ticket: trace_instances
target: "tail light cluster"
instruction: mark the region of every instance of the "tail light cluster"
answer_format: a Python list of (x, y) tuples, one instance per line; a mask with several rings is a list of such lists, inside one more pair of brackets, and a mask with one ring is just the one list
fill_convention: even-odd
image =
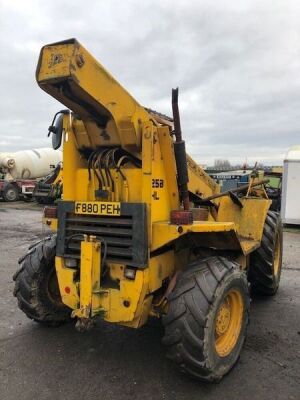
[(57, 207), (55, 206), (47, 206), (45, 207), (44, 208), (44, 212), (43, 210), (44, 218), (50, 219), (51, 218), (57, 218)]
[(188, 225), (193, 223), (193, 215), (192, 211), (184, 210), (172, 210), (170, 216), (170, 220), (171, 224), (180, 225)]

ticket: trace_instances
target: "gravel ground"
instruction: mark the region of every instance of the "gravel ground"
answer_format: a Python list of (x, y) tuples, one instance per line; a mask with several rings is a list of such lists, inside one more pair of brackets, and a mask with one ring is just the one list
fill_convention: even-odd
[(277, 296), (270, 298), (257, 298), (252, 302), (251, 319), (247, 341), (238, 364), (219, 384), (204, 384), (193, 381), (176, 371), (164, 356), (164, 349), (161, 344), (163, 332), (159, 321), (151, 321), (139, 331), (105, 323), (100, 321), (94, 330), (83, 334), (76, 332), (73, 325), (68, 325), (57, 328), (45, 328), (27, 319), (18, 308), (14, 297), (12, 276), (17, 268), (17, 260), (26, 250), (29, 245), (47, 233), (41, 222), (41, 207), (28, 203), (7, 204), (2, 202), (0, 206), (0, 391), (2, 400), (63, 399), (69, 398), (84, 399), (129, 399), (133, 398), (182, 400), (216, 399), (271, 400), (280, 399), (299, 399), (300, 383), (300, 231), (291, 229), (284, 233), (284, 261), (281, 285)]

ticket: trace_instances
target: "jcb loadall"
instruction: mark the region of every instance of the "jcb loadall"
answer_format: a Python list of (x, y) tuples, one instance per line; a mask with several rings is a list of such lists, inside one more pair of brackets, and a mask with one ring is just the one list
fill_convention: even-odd
[(245, 338), (249, 311), (249, 281), (253, 291), (272, 296), (277, 290), (280, 276), (282, 253), (282, 235), (280, 219), (276, 213), (268, 211), (271, 203), (267, 198), (262, 181), (251, 180), (250, 185), (240, 189), (239, 193), (218, 193), (218, 186), (186, 153), (181, 133), (177, 99), (178, 91), (172, 90), (173, 119), (142, 107), (75, 39), (44, 46), (39, 59), (36, 76), (40, 87), (71, 110), (60, 112), (51, 128), (55, 148), (63, 141), (63, 163), (64, 167), (63, 200), (58, 202), (58, 207), (45, 208), (45, 216), (57, 233), (33, 246), (21, 260), (21, 268), (15, 275), (15, 292), (20, 307), (29, 318), (44, 324), (55, 325), (75, 317), (77, 326), (81, 330), (89, 328), (95, 317), (101, 317), (107, 321), (137, 328), (145, 324), (149, 316), (161, 317), (165, 328), (164, 343), (167, 347), (168, 356), (185, 372), (201, 380), (216, 381), (229, 371), (238, 358)]

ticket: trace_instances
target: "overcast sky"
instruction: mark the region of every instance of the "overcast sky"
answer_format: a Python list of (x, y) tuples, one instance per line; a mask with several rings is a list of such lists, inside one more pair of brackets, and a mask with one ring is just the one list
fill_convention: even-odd
[(268, 164), (279, 163), (289, 146), (300, 143), (300, 0), (221, 1), (187, 0), (100, 1), (54, 0), (50, 1), (0, 0), (0, 44), (1, 52), (0, 75), (0, 151), (13, 151), (29, 148), (49, 146), (51, 142), (46, 138), (47, 128), (56, 110), (61, 108), (60, 104), (40, 89), (35, 82), (35, 70), (40, 48), (45, 44), (75, 37), (116, 77), (141, 104), (170, 115), (171, 111), (170, 96), (172, 87), (180, 86), (180, 105), (183, 131), (189, 153), (200, 163), (213, 163), (214, 159), (225, 158), (232, 162), (257, 161)]

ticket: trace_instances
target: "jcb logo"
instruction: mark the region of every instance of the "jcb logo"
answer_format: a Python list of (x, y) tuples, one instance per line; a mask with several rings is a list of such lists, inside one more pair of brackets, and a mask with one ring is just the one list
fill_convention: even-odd
[(121, 207), (119, 202), (76, 202), (75, 205), (75, 213), (78, 214), (84, 214), (101, 215), (120, 216), (121, 212)]

